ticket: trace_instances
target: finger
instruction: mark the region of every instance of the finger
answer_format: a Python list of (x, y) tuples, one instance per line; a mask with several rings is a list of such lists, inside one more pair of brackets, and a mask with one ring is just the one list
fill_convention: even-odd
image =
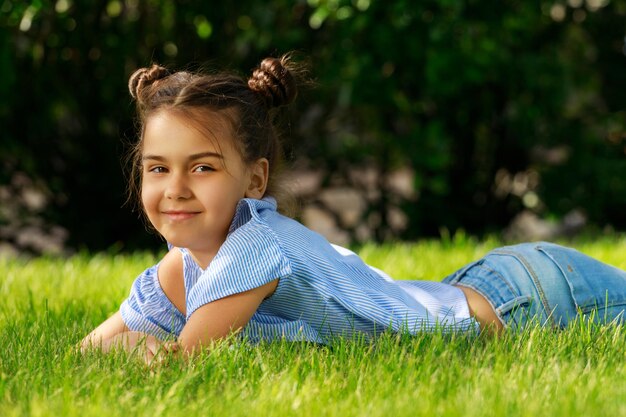
[(163, 342), (162, 346), (166, 352), (176, 352), (180, 349), (180, 345), (176, 342), (172, 341), (169, 341), (164, 343)]
[(146, 349), (145, 348), (143, 357), (145, 364), (150, 365), (152, 365), (155, 359), (155, 356), (153, 352), (148, 349)]

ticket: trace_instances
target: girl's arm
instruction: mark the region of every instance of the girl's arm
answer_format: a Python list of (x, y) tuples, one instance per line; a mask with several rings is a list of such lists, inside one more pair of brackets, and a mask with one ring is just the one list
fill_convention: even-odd
[[(146, 360), (150, 361), (160, 348), (170, 351), (179, 350), (188, 355), (202, 346), (207, 346), (211, 340), (219, 339), (227, 336), (231, 333), (238, 331), (246, 325), (263, 300), (273, 293), (279, 281), (275, 280), (254, 289), (219, 299), (199, 307), (191, 316), (185, 325), (178, 339), (178, 343), (167, 343), (163, 345), (156, 337), (140, 332), (132, 332), (125, 324), (119, 311), (100, 325), (82, 340), (80, 347), (83, 351), (89, 348), (100, 349), (105, 352), (114, 347), (120, 347), (131, 352), (139, 347), (143, 352)], [(163, 291), (175, 307), (185, 314), (186, 309), (182, 259), (178, 250), (174, 248), (160, 262), (158, 272), (158, 280)]]
[[(261, 286), (244, 292), (235, 294), (210, 302), (196, 309), (187, 321), (179, 336), (177, 346), (183, 354), (189, 354), (202, 346), (208, 345), (210, 341), (228, 336), (230, 333), (238, 331), (246, 325), (263, 300), (273, 293), (278, 283), (278, 279)], [(160, 285), (167, 297), (178, 310), (185, 316), (187, 310), (186, 306), (182, 256), (178, 249), (174, 248), (160, 262), (158, 272), (158, 280)]]
[(279, 280), (275, 280), (251, 290), (229, 296), (206, 304), (194, 311), (179, 336), (178, 345), (184, 354), (190, 354), (201, 347), (206, 346), (213, 340), (223, 338), (232, 333), (241, 330), (248, 322), (263, 300), (272, 294), (276, 288)]
[[(146, 360), (150, 360), (162, 346), (168, 350), (176, 350), (175, 344), (171, 342), (163, 343), (157, 338), (148, 333), (130, 330), (123, 321), (121, 309), (106, 320), (90, 333), (80, 342), (79, 347), (83, 352), (89, 349), (96, 349), (107, 352), (114, 348), (119, 348), (129, 351), (138, 351), (144, 354)], [(184, 292), (182, 260), (178, 249), (173, 248), (162, 260), (159, 267), (154, 272), (151, 268), (143, 273), (158, 274), (159, 281), (163, 285), (163, 289), (174, 306), (184, 313)], [(153, 275), (147, 276), (151, 281)], [(161, 279), (163, 274), (166, 279)]]
[(106, 320), (90, 333), (81, 341), (80, 345), (81, 351), (90, 348), (102, 348), (104, 351), (109, 349), (104, 349), (106, 342), (119, 334), (130, 331), (129, 330), (123, 321), (120, 312), (118, 311)]
[(130, 352), (136, 352), (140, 354), (148, 364), (150, 363), (158, 353), (161, 348), (171, 351), (177, 350), (177, 345), (171, 343), (164, 345), (160, 340), (153, 336), (142, 332), (130, 331), (123, 321), (120, 312), (118, 311), (101, 324), (83, 339), (80, 344), (81, 351), (85, 352), (90, 349), (98, 349), (105, 353), (115, 348), (120, 348)]

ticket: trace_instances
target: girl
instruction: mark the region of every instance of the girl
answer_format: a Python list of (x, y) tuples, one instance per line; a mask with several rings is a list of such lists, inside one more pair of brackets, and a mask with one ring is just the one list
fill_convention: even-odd
[(506, 328), (521, 328), (531, 320), (561, 328), (580, 313), (596, 321), (622, 320), (626, 302), (626, 273), (573, 250), (546, 243), (526, 244), (498, 249), (439, 282), (395, 281), (382, 272), (365, 264), (354, 253), (328, 243), (324, 238), (277, 211), (277, 170), (281, 164), (281, 147), (272, 121), (276, 109), (293, 101), (297, 93), (292, 67), (287, 58), (263, 60), (248, 81), (229, 74), (204, 75), (170, 71), (156, 65), (136, 71), (129, 80), (130, 95), (136, 100), (140, 124), (139, 142), (134, 150), (130, 190), (140, 196), (142, 209), (151, 225), (163, 236), (171, 248), (164, 258), (138, 276), (120, 310), (90, 333), (82, 342), (82, 347), (142, 349), (147, 360), (151, 360), (160, 348), (188, 353), (237, 331), (254, 341), (275, 339), (302, 340), (324, 343), (337, 336), (349, 337), (356, 333), (371, 336), (383, 331), (421, 332), (435, 329), (468, 331), (481, 330), (496, 332)]

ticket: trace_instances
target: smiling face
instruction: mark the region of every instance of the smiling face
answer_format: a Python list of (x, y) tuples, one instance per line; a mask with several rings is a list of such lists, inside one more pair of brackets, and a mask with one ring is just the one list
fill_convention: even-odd
[(174, 246), (187, 248), (203, 268), (208, 265), (225, 240), (239, 200), (245, 197), (262, 198), (267, 178), (267, 161), (263, 159), (249, 165), (245, 164), (235, 146), (231, 127), (224, 117), (216, 113), (207, 121), (203, 120), (204, 126), (208, 126), (213, 137), (209, 138), (189, 118), (172, 112), (162, 111), (150, 117), (145, 126), (142, 147), (142, 187), (141, 194), (143, 206), (148, 219), (160, 234)]

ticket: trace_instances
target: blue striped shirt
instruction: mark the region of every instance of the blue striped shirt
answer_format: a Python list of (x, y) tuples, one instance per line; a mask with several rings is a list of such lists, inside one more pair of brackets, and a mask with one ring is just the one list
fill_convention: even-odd
[(274, 199), (268, 198), (262, 200), (246, 199), (240, 201), (226, 240), (206, 270), (199, 267), (186, 249), (180, 248), (183, 261), (187, 313), (186, 317), (169, 301), (160, 286), (157, 275), (158, 264), (144, 271), (133, 283), (129, 297), (122, 304), (120, 310), (124, 321), (131, 330), (147, 332), (161, 338), (179, 335), (187, 320), (198, 307), (216, 300), (261, 286), (275, 279), (279, 280), (275, 292), (262, 302), (241, 334), (253, 341), (277, 339), (302, 340), (324, 343), (337, 336), (350, 337), (356, 333), (371, 336), (386, 330), (414, 333), (439, 328), (446, 330), (478, 330), (478, 324), (470, 315), (466, 300), (461, 290), (448, 284), (428, 281), (395, 281), (381, 271), (367, 265), (353, 252), (329, 243), (326, 239), (297, 222), (278, 213)]

